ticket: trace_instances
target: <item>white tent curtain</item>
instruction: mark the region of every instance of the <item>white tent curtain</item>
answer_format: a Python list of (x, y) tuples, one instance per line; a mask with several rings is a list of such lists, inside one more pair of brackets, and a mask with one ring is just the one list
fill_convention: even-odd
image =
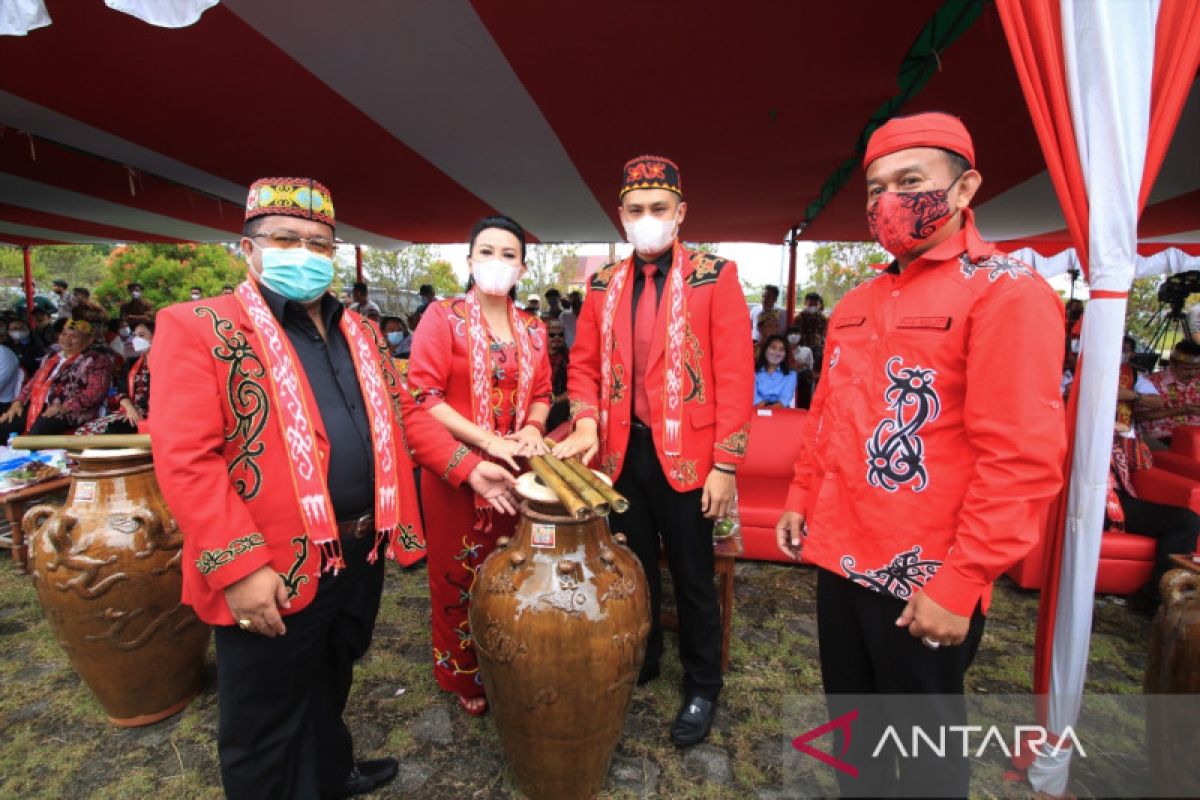
[[(1149, 131), (1157, 0), (1126, 0), (1102, 3), (1092, 0), (1061, 0), (1063, 54), (1073, 126), (1089, 202), (1089, 282), (1092, 294), (1082, 331), (1079, 400), (1062, 565), (1059, 580), (1059, 603), (1053, 636), (1048, 726), (1054, 734), (1076, 724), (1086, 675), (1096, 571), (1098, 567), (1116, 403), (1116, 391), (1126, 300), (1137, 258), (1137, 211)], [(1034, 789), (1056, 796), (1066, 796), (1069, 775), (1070, 749), (1038, 757), (1027, 773)]]
[[(1137, 279), (1162, 275), (1170, 275), (1193, 270), (1200, 270), (1200, 256), (1193, 256), (1177, 248), (1170, 248), (1148, 256), (1137, 256), (1134, 265), (1133, 278)], [(1081, 264), (1074, 248), (1070, 248), (1052, 256), (1044, 256), (1031, 248), (1022, 248), (1009, 253), (1014, 257), (1033, 267), (1042, 275), (1047, 278), (1073, 271), (1081, 271)]]
[(4, 0), (0, 5), (0, 35), (7, 35), (24, 36), (30, 31), (51, 24), (51, 19), (42, 0)]
[[(219, 0), (103, 0), (108, 7), (135, 17), (145, 22), (159, 27), (174, 28), (186, 27), (195, 23), (205, 11), (218, 4)], [(0, 0), (0, 35), (24, 36), (32, 30), (50, 25), (52, 21), (42, 0)]]
[(159, 27), (174, 28), (186, 27), (195, 23), (206, 10), (217, 4), (220, 0), (104, 0), (106, 5), (113, 9), (133, 16), (145, 22)]

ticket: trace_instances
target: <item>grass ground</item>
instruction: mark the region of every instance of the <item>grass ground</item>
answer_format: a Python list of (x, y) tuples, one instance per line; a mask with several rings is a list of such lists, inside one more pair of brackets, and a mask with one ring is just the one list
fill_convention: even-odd
[[(820, 692), (812, 570), (773, 564), (742, 563), (737, 566), (732, 661), (709, 752), (728, 762), (729, 774), (713, 773), (697, 756), (678, 753), (670, 744), (665, 731), (678, 705), (679, 662), (665, 658), (663, 679), (636, 690), (617, 755), (629, 780), (612, 782), (604, 797), (634, 797), (652, 788), (655, 796), (675, 798), (782, 797), (833, 792), (834, 782), (829, 768), (793, 752), (788, 744), (800, 731), (786, 712), (789, 704)], [(72, 669), (45, 622), (28, 578), (0, 561), (0, 798), (213, 798), (221, 796), (214, 736), (217, 714), (211, 651), (207, 689), (188, 709), (170, 720), (143, 729), (121, 730), (107, 724), (100, 707)], [(446, 798), (503, 798), (519, 796), (491, 720), (465, 717), (435, 686), (430, 670), (428, 594), (424, 569), (390, 571), (374, 646), (358, 670), (347, 715), (361, 757), (394, 755), (405, 765), (400, 779), (379, 796)], [(997, 589), (980, 654), (968, 676), (968, 690), (985, 694), (1017, 694), (1030, 692), (1037, 595), (1002, 582)], [(1138, 693), (1144, 668), (1148, 623), (1112, 600), (1100, 599), (1092, 639), (1089, 692)], [(998, 760), (976, 763), (972, 796), (1021, 796), (1020, 786), (1003, 781), (1004, 763)], [(429, 723), (449, 720), (449, 745), (428, 734)], [(674, 638), (668, 633), (667, 653), (673, 653)]]

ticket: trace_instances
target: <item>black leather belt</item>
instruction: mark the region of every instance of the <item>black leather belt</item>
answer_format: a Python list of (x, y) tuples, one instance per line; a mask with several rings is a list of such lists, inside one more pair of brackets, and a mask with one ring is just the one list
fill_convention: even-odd
[(338, 532), (340, 537), (359, 538), (375, 534), (374, 516), (373, 513), (367, 513), (353, 520), (340, 522), (338, 524)]
[(640, 432), (648, 432), (652, 430), (650, 427), (634, 416), (631, 420), (631, 429)]

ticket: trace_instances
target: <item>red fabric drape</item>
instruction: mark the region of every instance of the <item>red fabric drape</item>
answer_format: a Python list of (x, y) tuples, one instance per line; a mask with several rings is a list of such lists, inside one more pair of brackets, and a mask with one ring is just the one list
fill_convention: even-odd
[[(1070, 234), (1086, 275), (1088, 248), (1088, 201), (1071, 118), (1063, 57), (1059, 0), (997, 0), (997, 5), (1024, 94)], [(1200, 63), (1200, 5), (1191, 0), (1162, 0), (1156, 25), (1155, 53), (1151, 89), (1151, 115), (1146, 158), (1139, 198), (1140, 215), (1163, 160)], [(1053, 628), (1057, 609), (1058, 585), (1067, 510), (1067, 486), (1049, 516), (1034, 671), (1034, 693), (1039, 696), (1038, 719), (1045, 721), (1044, 697), (1049, 690)], [(1078, 386), (1073, 386), (1067, 416), (1069, 431), (1074, 436)], [(1069, 475), (1074, 441), (1070, 442), (1064, 471)]]
[(1145, 207), (1149, 194), (1167, 151), (1181, 113), (1200, 66), (1200, 4), (1192, 0), (1161, 0), (1155, 34), (1156, 38), (1151, 93), (1151, 113), (1148, 144), (1142, 184), (1139, 196), (1139, 215)]
[(997, 6), (1025, 98), (1070, 235), (1086, 276), (1088, 267), (1088, 203), (1070, 111), (1062, 49), (1060, 6), (1058, 0), (997, 0)]
[[(1060, 8), (1058, 0), (997, 0), (997, 6), (1026, 101), (1070, 235), (1085, 274), (1088, 268), (1088, 200), (1070, 110), (1063, 57)], [(1037, 713), (1040, 722), (1046, 719), (1045, 697), (1049, 690), (1054, 620), (1057, 612), (1058, 582), (1067, 513), (1068, 490), (1065, 484), (1064, 489), (1050, 511), (1045, 535), (1046, 539), (1034, 672), (1034, 692), (1039, 698)], [(1073, 436), (1076, 421), (1077, 385), (1073, 385), (1067, 415), (1069, 445), (1063, 472), (1069, 476), (1074, 447)]]

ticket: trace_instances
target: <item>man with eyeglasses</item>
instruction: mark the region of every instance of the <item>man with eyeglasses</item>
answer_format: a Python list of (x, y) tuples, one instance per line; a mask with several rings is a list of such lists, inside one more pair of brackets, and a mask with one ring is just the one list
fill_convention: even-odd
[(1183, 339), (1178, 342), (1173, 349), (1166, 369), (1149, 375), (1148, 380), (1161, 397), (1161, 407), (1155, 408), (1138, 407), (1136, 414), (1141, 424), (1141, 432), (1147, 444), (1153, 449), (1164, 449), (1168, 446), (1176, 428), (1182, 425), (1200, 425), (1200, 346), (1189, 339)]
[(269, 178), (251, 185), (240, 249), (248, 261), (248, 279), (231, 294), (173, 306), (160, 312), (151, 360), (155, 471), (183, 535), (183, 601), (215, 629), (220, 713), (217, 745), (227, 797), (344, 797), (372, 791), (396, 776), (396, 759), (354, 760), (352, 737), (342, 718), (351, 687), (353, 664), (369, 646), (381, 598), (384, 556), (409, 565), (421, 557), (424, 545), (409, 447), (422, 465), (495, 499), (512, 485), (508, 473), (459, 447), (440, 424), (418, 410), (395, 372), (384, 337), (357, 313), (345, 311), (328, 290), (333, 277), (334, 209), (328, 189), (311, 179)]

